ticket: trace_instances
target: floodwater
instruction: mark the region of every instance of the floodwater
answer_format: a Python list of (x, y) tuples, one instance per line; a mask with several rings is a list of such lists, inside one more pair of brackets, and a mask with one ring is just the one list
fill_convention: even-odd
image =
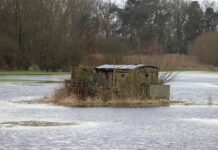
[[(216, 104), (218, 101), (218, 73), (200, 72), (181, 72), (173, 82), (169, 83), (171, 86), (171, 100), (195, 103), (200, 105), (173, 105), (169, 107), (145, 108), (72, 108), (40, 103), (42, 97), (52, 94), (52, 91), (60, 87), (60, 83), (34, 82), (0, 82), (0, 149), (19, 149), (23, 150), (28, 149), (132, 149), (169, 149), (173, 150), (180, 149), (207, 149), (214, 150), (218, 149), (218, 105), (206, 106), (208, 97)], [(10, 78), (29, 79), (47, 81), (59, 81), (69, 77), (61, 75), (59, 76), (0, 76), (0, 78)]]
[(198, 71), (200, 72), (178, 72), (176, 78), (176, 79), (169, 83), (171, 86), (171, 98), (172, 100), (181, 101), (189, 103), (193, 103), (204, 104), (208, 102), (208, 99), (212, 99), (213, 103), (218, 103), (218, 72), (202, 72)]

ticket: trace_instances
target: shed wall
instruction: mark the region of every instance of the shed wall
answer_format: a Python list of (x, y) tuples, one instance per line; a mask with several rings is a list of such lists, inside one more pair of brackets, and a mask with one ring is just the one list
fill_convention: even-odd
[(170, 99), (170, 86), (168, 85), (147, 85), (149, 86), (145, 86), (145, 92), (146, 90), (145, 94), (146, 92), (146, 97), (153, 99)]

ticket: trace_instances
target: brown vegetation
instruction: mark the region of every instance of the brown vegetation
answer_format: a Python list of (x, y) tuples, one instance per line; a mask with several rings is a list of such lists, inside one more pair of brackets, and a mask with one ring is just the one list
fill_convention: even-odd
[[(92, 63), (92, 54), (98, 53), (103, 54), (105, 58), (103, 63), (112, 63), (116, 64), (129, 62), (121, 59), (135, 61), (138, 57), (134, 58), (134, 56), (128, 57), (130, 55), (149, 55), (146, 57), (142, 57), (140, 62), (146, 64), (151, 55), (173, 53), (182, 54), (187, 54), (187, 44), (191, 42), (204, 31), (211, 32), (216, 30), (218, 15), (211, 6), (203, 10), (197, 1), (175, 0), (171, 1), (155, 0), (127, 0), (124, 6), (120, 7), (115, 3), (104, 0), (0, 0), (0, 70), (38, 70), (54, 70), (52, 71), (62, 70), (69, 71), (72, 66), (77, 66), (80, 64), (88, 64)], [(178, 64), (183, 68), (192, 67), (196, 65), (185, 61), (192, 59), (184, 56), (182, 63), (177, 60), (177, 56), (174, 56), (175, 59), (166, 59), (172, 65), (178, 66)], [(164, 63), (159, 66), (165, 69), (168, 64)], [(158, 55), (156, 59), (166, 60)]]
[(204, 65), (198, 61), (197, 60), (195, 57), (185, 55), (173, 54), (163, 54), (161, 55), (139, 55), (127, 56), (123, 58), (123, 62), (130, 64), (141, 64), (152, 65), (156, 66), (160, 68), (160, 70), (169, 70), (167, 71), (174, 70), (190, 70), (207, 68), (208, 67)]
[(131, 99), (127, 99), (123, 100), (119, 99), (117, 100), (103, 101), (99, 99), (88, 99), (84, 101), (79, 100), (74, 98), (75, 97), (67, 97), (63, 99), (55, 99), (57, 100), (52, 99), (52, 98), (47, 101), (55, 104), (72, 107), (152, 107), (165, 106), (169, 106), (169, 100), (145, 100)]
[(138, 71), (139, 70), (134, 70), (128, 73), (126, 76), (125, 80), (117, 80), (113, 83), (109, 83), (109, 81), (101, 79), (100, 74), (95, 73), (94, 69), (90, 67), (80, 66), (73, 70), (72, 73), (71, 80), (67, 81), (63, 89), (64, 91), (60, 90), (58, 96), (62, 96), (64, 93), (64, 96), (69, 96), (70, 92), (71, 93), (79, 99), (85, 100), (89, 98), (100, 99), (104, 101), (110, 100), (113, 99), (121, 99), (132, 98), (143, 99), (143, 94), (144, 90), (142, 84), (143, 86), (143, 81), (141, 75)]
[(207, 33), (203, 34), (197, 38), (194, 42), (190, 44), (189, 49), (189, 53), (194, 56), (196, 56), (199, 61), (206, 63), (210, 65), (218, 66), (218, 33), (216, 32)]
[[(87, 59), (82, 62), (82, 64), (86, 65), (90, 65), (91, 63), (94, 67), (95, 66), (103, 64), (144, 64), (149, 65), (156, 66), (161, 70), (169, 71), (182, 70), (206, 70), (211, 67), (210, 66), (210, 65), (202, 63), (195, 57), (197, 56), (192, 56), (176, 54), (166, 54), (146, 55), (126, 55), (116, 56), (108, 55), (100, 53), (94, 53), (96, 54), (91, 54)], [(120, 61), (116, 61), (116, 57), (117, 58), (120, 57)]]
[(115, 99), (105, 101), (105, 100), (100, 99), (99, 97), (92, 98), (90, 97), (84, 100), (78, 99), (77, 95), (73, 93), (73, 92), (66, 89), (66, 87), (62, 87), (54, 92), (54, 93), (51, 97), (46, 99), (47, 102), (52, 103), (59, 105), (67, 106), (72, 107), (150, 107), (165, 106), (169, 106), (170, 102), (169, 100), (164, 100), (166, 99), (161, 100), (157, 100), (145, 99), (144, 100), (136, 98)]
[[(96, 74), (92, 68), (82, 66), (74, 69), (73, 68), (71, 80), (67, 80), (64, 85), (64, 86), (56, 90), (53, 95), (49, 100), (51, 102), (57, 104), (69, 106), (90, 107), (96, 106), (97, 107), (138, 107), (165, 106), (169, 105), (169, 100), (156, 100), (158, 99), (151, 100), (147, 94), (144, 85), (144, 76), (137, 70), (132, 70), (127, 74), (125, 76), (125, 80), (120, 79), (116, 78), (116, 82), (113, 82), (113, 85), (105, 80), (101, 80), (103, 79), (97, 76), (101, 74)], [(170, 78), (170, 76), (167, 77)]]

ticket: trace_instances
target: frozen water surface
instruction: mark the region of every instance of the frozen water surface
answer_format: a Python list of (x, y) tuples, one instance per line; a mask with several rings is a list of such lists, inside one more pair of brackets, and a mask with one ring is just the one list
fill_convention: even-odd
[[(23, 101), (38, 101), (44, 96), (51, 94), (53, 90), (59, 87), (60, 83), (22, 83), (2, 82), (0, 85), (0, 149), (19, 149), (23, 150), (28, 149), (156, 149), (169, 149), (173, 150), (180, 149), (209, 149), (214, 150), (218, 149), (218, 106), (215, 105), (211, 106), (204, 105), (196, 106), (190, 106), (174, 105), (169, 107), (147, 108), (70, 108), (48, 104), (32, 103), (23, 103)], [(185, 102), (192, 102), (206, 104), (208, 96), (211, 96), (214, 102), (218, 102), (217, 88), (218, 80), (218, 74), (205, 72), (181, 72), (175, 81), (171, 82), (171, 98), (174, 100), (181, 100)], [(61, 80), (68, 77), (66, 76), (27, 76), (28, 79), (51, 80)], [(24, 76), (19, 76), (19, 78), (27, 78)], [(9, 76), (4, 76), (4, 78), (9, 78)], [(18, 78), (14, 76), (10, 78)]]

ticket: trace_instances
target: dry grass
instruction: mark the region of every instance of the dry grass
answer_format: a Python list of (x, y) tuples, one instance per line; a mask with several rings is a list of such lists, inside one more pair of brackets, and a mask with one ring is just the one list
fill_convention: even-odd
[(70, 90), (68, 89), (64, 86), (62, 87), (58, 88), (60, 89), (55, 90), (51, 97), (50, 97), (46, 99), (50, 102), (57, 103), (60, 101), (62, 101), (68, 98), (72, 98), (72, 99), (77, 96), (74, 96), (72, 91), (68, 91)]
[(183, 55), (173, 54), (166, 54), (164, 55), (141, 55), (125, 56), (123, 59), (123, 63), (128, 64), (140, 64), (153, 65), (158, 67), (162, 70), (188, 70), (193, 69), (191, 70), (198, 69), (204, 69), (208, 67), (204, 65), (200, 63), (199, 63), (195, 57)]
[(56, 103), (54, 104), (60, 105), (72, 107), (152, 107), (165, 106), (169, 106), (170, 102), (169, 100), (149, 100), (127, 99), (123, 100), (119, 99), (117, 100), (103, 101), (99, 99), (95, 99), (79, 100), (72, 96), (71, 97), (67, 97), (63, 99), (55, 100), (54, 100), (51, 98), (50, 97), (49, 102)]
[[(196, 57), (187, 55), (171, 54), (159, 54), (155, 55), (122, 55), (119, 64), (140, 64), (153, 65), (158, 67), (162, 70), (206, 70), (211, 69), (211, 67), (207, 65), (203, 64), (198, 61)], [(83, 61), (82, 64), (91, 66), (90, 65), (91, 63), (94, 67), (95, 66), (107, 63), (112, 64), (116, 64), (114, 60), (115, 59), (108, 60), (108, 56), (103, 54), (97, 53), (93, 54), (88, 56), (86, 60)]]
[(209, 33), (204, 33), (197, 37), (193, 42), (189, 44), (189, 46), (188, 50), (190, 54), (197, 57), (199, 61), (204, 62), (204, 63), (216, 66), (218, 66), (218, 60), (217, 62), (218, 54), (218, 33), (216, 32), (207, 32)]
[(169, 106), (170, 102), (169, 100), (153, 100), (149, 99), (133, 98), (121, 98), (123, 99), (113, 97), (112, 99), (106, 100), (102, 99), (102, 96), (92, 98), (88, 97), (84, 100), (79, 99), (77, 95), (76, 95), (71, 91), (67, 90), (69, 89), (63, 86), (56, 90), (52, 96), (48, 98), (46, 98), (46, 102), (47, 102), (59, 105), (73, 107), (152, 107), (165, 106)]

